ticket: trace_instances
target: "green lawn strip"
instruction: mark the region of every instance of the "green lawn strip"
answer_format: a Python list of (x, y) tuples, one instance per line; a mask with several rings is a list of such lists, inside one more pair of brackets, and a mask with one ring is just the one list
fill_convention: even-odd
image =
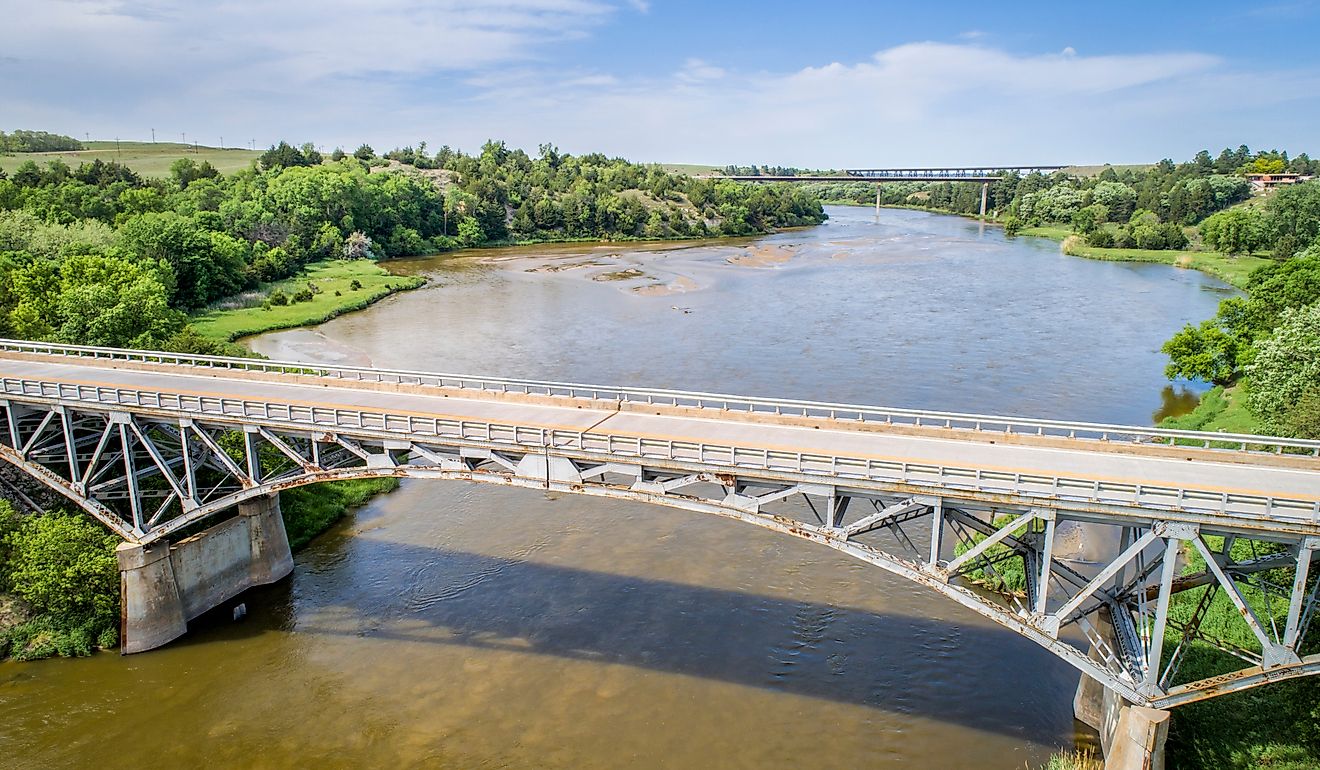
[[(191, 325), (196, 332), (206, 337), (229, 342), (241, 337), (273, 330), (291, 328), (324, 322), (343, 313), (361, 309), (395, 292), (418, 287), (425, 282), (423, 278), (393, 275), (371, 260), (330, 260), (309, 265), (294, 277), (261, 287), (262, 296), (267, 297), (277, 290), (290, 297), (310, 284), (321, 290), (308, 301), (263, 307), (257, 298), (255, 306), (207, 311), (192, 318)], [(353, 281), (358, 282), (362, 288), (352, 289)]]
[[(1238, 288), (1244, 288), (1248, 277), (1256, 268), (1271, 261), (1265, 257), (1253, 255), (1228, 255), (1216, 252), (1188, 250), (1157, 250), (1130, 248), (1100, 248), (1086, 245), (1079, 236), (1075, 240), (1065, 243), (1065, 254), (1104, 261), (1157, 263), (1198, 270), (1218, 278)], [(1043, 237), (1063, 241), (1077, 235), (1070, 227), (1060, 224), (1022, 228), (1018, 234), (1035, 237)]]

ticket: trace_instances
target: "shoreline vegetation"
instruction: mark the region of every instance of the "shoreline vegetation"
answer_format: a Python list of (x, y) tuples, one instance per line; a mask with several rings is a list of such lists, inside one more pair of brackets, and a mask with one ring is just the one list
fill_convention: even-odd
[[(1250, 254), (1232, 255), (1217, 252), (1192, 249), (1172, 250), (1164, 249), (1108, 248), (1089, 246), (1067, 225), (1039, 225), (1019, 229), (1015, 235), (1050, 239), (1061, 243), (1061, 251), (1071, 256), (1103, 261), (1167, 264), (1178, 268), (1198, 270), (1243, 290), (1251, 273), (1260, 266), (1272, 262), (1268, 257)], [(980, 217), (974, 214), (909, 204), (881, 204), (882, 208), (920, 211), (956, 216), (980, 222)], [(822, 205), (834, 205), (870, 208), (875, 205), (848, 200), (822, 200)], [(987, 217), (984, 224), (1005, 227), (1004, 219)]]

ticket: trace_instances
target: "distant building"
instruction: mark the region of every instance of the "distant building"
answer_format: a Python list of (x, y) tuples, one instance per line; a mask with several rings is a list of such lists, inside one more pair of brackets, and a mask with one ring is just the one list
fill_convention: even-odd
[(1308, 181), (1311, 177), (1295, 173), (1253, 173), (1245, 175), (1256, 193), (1268, 193), (1280, 187), (1304, 181)]

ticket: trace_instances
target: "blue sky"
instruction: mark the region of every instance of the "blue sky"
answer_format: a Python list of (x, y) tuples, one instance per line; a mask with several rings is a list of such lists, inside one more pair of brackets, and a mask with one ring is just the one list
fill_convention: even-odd
[(1143, 162), (1236, 144), (1320, 153), (1320, 53), (1308, 41), (1320, 24), (1317, 2), (1236, 3), (708, 2), (656, 0), (0, 0), (7, 28), (0, 45), (0, 121), (4, 128), (38, 128), (94, 138), (163, 138), (264, 146), (282, 138), (350, 148), (364, 140), (381, 149), (422, 140), (473, 150), (490, 136), (532, 150), (543, 141), (572, 152), (599, 151), (649, 161), (816, 166)]

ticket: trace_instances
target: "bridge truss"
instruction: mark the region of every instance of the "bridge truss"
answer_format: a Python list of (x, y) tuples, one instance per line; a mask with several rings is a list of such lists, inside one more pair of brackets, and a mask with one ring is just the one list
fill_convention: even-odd
[[(1134, 703), (1162, 709), (1320, 670), (1312, 629), (1319, 589), (1311, 563), (1320, 543), (1320, 507), (1315, 503), (1215, 495), (966, 469), (429, 417), (3, 377), (0, 398), (0, 457), (67, 497), (130, 542), (148, 543), (180, 537), (240, 502), (298, 485), (357, 478), (400, 477), (473, 481), (653, 503), (735, 519), (835, 549), (925, 587), (1035, 642)], [(1244, 665), (1220, 676), (1185, 682), (1178, 674), (1193, 642), (1208, 644)], [(1251, 643), (1243, 646), (1204, 622), (1211, 603), (1220, 594), (1232, 603)], [(1081, 529), (1093, 540), (1115, 544), (1092, 564), (1058, 557), (1058, 543)], [(976, 582), (1021, 575), (1015, 591), (991, 592)], [(1256, 550), (1245, 559), (1238, 544), (1250, 542)], [(1196, 597), (1175, 607), (1175, 595)]]

